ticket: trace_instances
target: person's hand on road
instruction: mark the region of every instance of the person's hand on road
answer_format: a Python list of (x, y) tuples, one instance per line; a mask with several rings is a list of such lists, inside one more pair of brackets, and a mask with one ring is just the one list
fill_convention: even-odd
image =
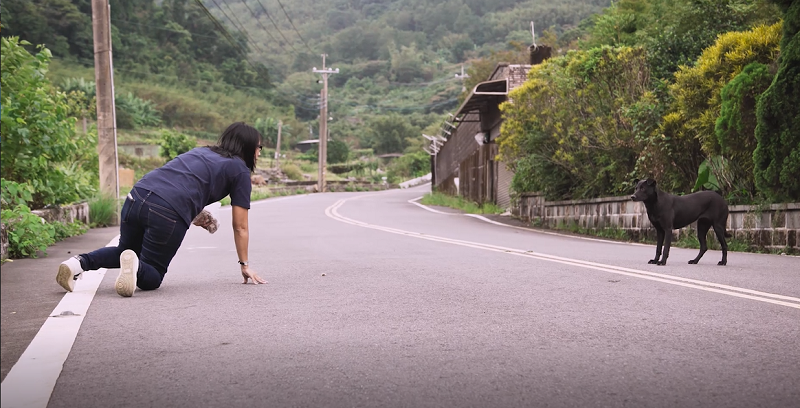
[(265, 284), (268, 282), (262, 278), (254, 271), (247, 266), (242, 266), (241, 271), (243, 278), (243, 284), (247, 284), (251, 278), (254, 284)]

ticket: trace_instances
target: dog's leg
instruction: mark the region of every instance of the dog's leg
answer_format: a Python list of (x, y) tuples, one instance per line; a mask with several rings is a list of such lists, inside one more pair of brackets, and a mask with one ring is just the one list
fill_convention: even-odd
[(725, 238), (725, 223), (715, 223), (713, 227), (716, 236), (720, 244), (722, 251), (722, 260), (717, 265), (723, 266), (727, 264), (727, 251), (728, 247)]
[(697, 264), (701, 258), (707, 250), (707, 235), (708, 231), (711, 226), (711, 222), (706, 219), (698, 219), (697, 224), (697, 235), (700, 245), (700, 250), (696, 258), (687, 262), (690, 264)]
[(673, 232), (672, 227), (672, 223), (670, 219), (670, 222), (663, 225), (669, 225), (669, 227), (663, 227), (664, 235), (663, 242), (664, 240), (662, 259), (656, 264), (661, 265), (666, 265), (670, 250)]
[(663, 229), (659, 226), (655, 226), (657, 233), (657, 243), (656, 254), (655, 258), (649, 261), (648, 264), (658, 264), (660, 257), (662, 253), (662, 246), (664, 241), (665, 233)]

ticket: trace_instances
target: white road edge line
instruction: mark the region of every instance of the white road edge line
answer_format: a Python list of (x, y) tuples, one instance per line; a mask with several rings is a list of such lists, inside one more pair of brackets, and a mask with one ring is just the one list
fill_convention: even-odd
[[(291, 196), (277, 197), (270, 198), (254, 201), (251, 202), (251, 207), (254, 205), (258, 205), (272, 203), (286, 200), (291, 199), (295, 199), (308, 196), (310, 193), (308, 194), (299, 194)], [(218, 211), (231, 211), (231, 205), (221, 206), (221, 205), (215, 209)], [(213, 206), (217, 203), (209, 205)]]
[(338, 201), (326, 209), (326, 215), (338, 221), (362, 227), (428, 240), (520, 256), (524, 256), (541, 260), (581, 267), (670, 284), (769, 303), (800, 309), (800, 298), (775, 294), (727, 285), (628, 268), (532, 252), (523, 250), (448, 238), (408, 231), (366, 223), (342, 216), (337, 210), (347, 201), (364, 197), (364, 195)]
[[(82, 278), (75, 282), (74, 292), (67, 292), (42, 326), (36, 335), (2, 382), (0, 391), (2, 408), (46, 408), (52, 393), (73, 345), (88, 309), (105, 274), (108, 269), (101, 269), (94, 271), (87, 271), (82, 274)], [(105, 246), (116, 246), (119, 239), (118, 235)]]
[(477, 219), (485, 222), (504, 227), (528, 232), (532, 233), (536, 233), (583, 240), (620, 245), (631, 245), (644, 246), (644, 244), (624, 242), (571, 235), (554, 232), (538, 230), (510, 225), (491, 220), (483, 216), (475, 214), (449, 213), (438, 211), (418, 202), (416, 202), (424, 197), (422, 196), (407, 201), (408, 202), (428, 211), (444, 215), (465, 216)]

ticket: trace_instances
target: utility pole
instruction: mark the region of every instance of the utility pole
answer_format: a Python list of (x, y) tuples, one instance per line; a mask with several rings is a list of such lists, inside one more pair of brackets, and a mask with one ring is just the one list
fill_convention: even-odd
[[(461, 79), (462, 80), (462, 84), (465, 78), (469, 78), (469, 75), (464, 72), (464, 66), (465, 65), (461, 64), (461, 74), (455, 74), (455, 78)], [(462, 92), (466, 91), (466, 87), (462, 85)]]
[(315, 66), (311, 72), (322, 74), (323, 82), (323, 88), (320, 94), (320, 124), (318, 150), (318, 192), (325, 192), (325, 177), (327, 146), (327, 134), (328, 108), (327, 104), (328, 84), (328, 75), (338, 73), (338, 68), (334, 70), (326, 68), (326, 60), (327, 54), (321, 54), (323, 63), (320, 71)]
[[(100, 189), (101, 193), (114, 198), (116, 203), (119, 195), (118, 162), (117, 151), (112, 58), (111, 41), (110, 8), (108, 0), (92, 0), (92, 14), (97, 111), (98, 146)], [(116, 214), (113, 223), (119, 223)]]
[(281, 136), (282, 122), (280, 119), (278, 122), (278, 130), (276, 148), (275, 157), (276, 167), (279, 167), (280, 156)]

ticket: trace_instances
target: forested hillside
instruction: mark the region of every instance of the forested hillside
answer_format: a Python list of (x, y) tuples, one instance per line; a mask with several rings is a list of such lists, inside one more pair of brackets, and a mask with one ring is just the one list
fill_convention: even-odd
[[(319, 76), (312, 73), (312, 67), (321, 67), (321, 54), (326, 52), (328, 66), (339, 68), (341, 73), (331, 76), (330, 99), (331, 137), (340, 137), (356, 147), (372, 147), (379, 138), (371, 125), (404, 115), (411, 131), (397, 147), (407, 148), (424, 128), (439, 121), (443, 113), (456, 109), (463, 83), (454, 76), (465, 62), (468, 69), (473, 61), (501, 51), (531, 44), (530, 22), (535, 20), (537, 31), (573, 37), (580, 22), (609, 4), (610, 0), (530, 1), (494, 0), (340, 0), (332, 1), (292, 0), (111, 0), (114, 63), (120, 90), (155, 104), (164, 125), (215, 133), (224, 122), (237, 119), (251, 121), (265, 117), (277, 117), (293, 123), (289, 140), (306, 139), (315, 127), (319, 106)], [(79, 67), (92, 67), (91, 0), (5, 0), (2, 4), (3, 36), (14, 35), (33, 44), (47, 44), (55, 58), (52, 70), (56, 84), (74, 75), (92, 80), (92, 73)], [(241, 105), (239, 110), (229, 108), (234, 104)], [(245, 117), (232, 117), (236, 111)]]

